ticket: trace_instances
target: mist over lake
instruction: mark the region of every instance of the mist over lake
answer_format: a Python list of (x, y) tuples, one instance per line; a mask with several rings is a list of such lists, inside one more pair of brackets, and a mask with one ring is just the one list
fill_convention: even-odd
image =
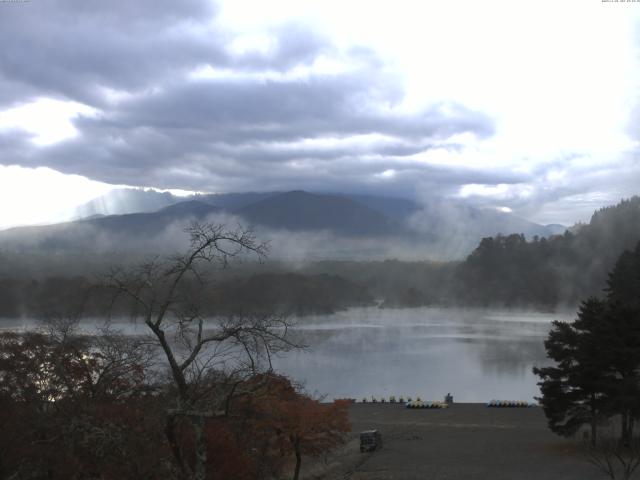
[(456, 401), (483, 402), (493, 398), (532, 400), (540, 394), (531, 367), (548, 364), (543, 343), (553, 319), (570, 320), (572, 313), (550, 313), (444, 308), (390, 309), (355, 308), (340, 313), (303, 318), (297, 328), (309, 348), (301, 351), (293, 351), (275, 360), (275, 368), (302, 383), (310, 393), (325, 394), (327, 399), (348, 397), (360, 400), (365, 397), (409, 396), (440, 401), (450, 391)]
[[(330, 315), (317, 315), (298, 318), (294, 334), (307, 348), (282, 353), (273, 359), (275, 369), (301, 384), (310, 393), (330, 400), (334, 398), (378, 399), (392, 395), (441, 401), (446, 393), (451, 392), (457, 402), (483, 402), (493, 399), (518, 399), (532, 401), (540, 394), (531, 368), (548, 364), (543, 344), (553, 320), (572, 320), (572, 312), (553, 313), (453, 308), (414, 308), (384, 309), (368, 307), (350, 309)], [(126, 335), (149, 334), (143, 322), (134, 323), (124, 320), (115, 320), (110, 326)], [(0, 330), (31, 330), (42, 325), (32, 319), (4, 319)], [(102, 322), (82, 321), (81, 330), (94, 333)]]

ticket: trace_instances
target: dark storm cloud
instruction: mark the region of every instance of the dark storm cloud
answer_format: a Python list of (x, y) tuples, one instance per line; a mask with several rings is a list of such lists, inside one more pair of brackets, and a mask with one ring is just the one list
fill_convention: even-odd
[(418, 114), (405, 115), (373, 111), (378, 102), (384, 103), (390, 97), (397, 97), (396, 87), (385, 84), (383, 79), (371, 78), (372, 71), (366, 70), (353, 74), (334, 76), (318, 76), (307, 80), (289, 81), (204, 80), (188, 82), (156, 95), (148, 95), (123, 104), (115, 113), (102, 121), (125, 128), (148, 126), (178, 130), (196, 127), (207, 132), (208, 138), (231, 141), (264, 140), (291, 140), (329, 135), (355, 135), (376, 133), (411, 138), (445, 138), (451, 135), (468, 131), (483, 135), (492, 133), (492, 123), (487, 117), (457, 105), (439, 105)]
[(0, 6), (0, 37), (3, 47), (0, 51), (0, 66), (4, 82), (13, 82), (36, 89), (42, 95), (57, 95), (99, 106), (103, 105), (100, 87), (134, 92), (156, 86), (200, 65), (212, 65), (250, 70), (267, 68), (281, 70), (311, 59), (328, 46), (321, 38), (294, 25), (282, 26), (274, 51), (231, 56), (226, 48), (234, 36), (210, 23), (215, 17), (215, 9), (207, 1), (191, 0), (182, 1), (122, 0), (104, 2), (52, 1)]
[[(385, 72), (374, 53), (363, 47), (340, 52), (328, 39), (297, 24), (286, 24), (270, 32), (273, 38), (268, 48), (234, 53), (231, 47), (236, 36), (215, 22), (216, 10), (204, 1), (122, 1), (115, 2), (45, 1), (22, 4), (0, 4), (0, 88), (0, 109), (44, 96), (81, 102), (97, 108), (97, 115), (76, 118), (77, 137), (48, 147), (34, 147), (24, 138), (0, 136), (1, 163), (48, 167), (111, 183), (199, 190), (253, 190), (307, 188), (363, 190), (405, 190), (418, 182), (453, 186), (465, 183), (512, 183), (522, 180), (502, 173), (428, 166), (409, 157), (434, 148), (460, 149), (451, 136), (468, 132), (482, 138), (494, 134), (493, 121), (485, 115), (452, 103), (437, 104), (418, 112), (406, 113), (397, 108), (405, 95), (397, 78)], [(343, 73), (319, 74), (311, 68), (318, 57), (333, 57), (349, 67)], [(195, 78), (189, 74), (204, 67), (221, 74), (217, 78)], [(293, 75), (298, 66), (312, 69), (307, 75)], [(107, 92), (123, 94), (116, 101)]]
[(33, 2), (17, 5), (0, 4), (0, 38), (4, 47), (0, 52), (0, 64), (3, 78), (37, 88), (41, 95), (53, 95), (99, 105), (101, 101), (99, 87), (122, 90), (134, 90), (148, 87), (168, 75), (202, 61), (222, 59), (223, 54), (215, 42), (208, 42), (194, 34), (190, 27), (210, 17), (212, 13), (205, 2), (190, 0), (177, 2), (144, 0), (132, 2), (124, 0), (106, 2), (84, 1), (53, 1)]

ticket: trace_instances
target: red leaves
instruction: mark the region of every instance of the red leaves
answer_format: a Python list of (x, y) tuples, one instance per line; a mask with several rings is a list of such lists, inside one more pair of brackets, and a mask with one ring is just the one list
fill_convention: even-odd
[(164, 460), (168, 454), (162, 430), (164, 410), (159, 397), (145, 395), (144, 385), (136, 383), (141, 366), (131, 367), (131, 375), (111, 372), (113, 357), (107, 361), (105, 356), (92, 346), (87, 338), (76, 337), (61, 341), (49, 336), (34, 333), (22, 335), (7, 333), (0, 335), (0, 465), (0, 478), (88, 478), (117, 479), (136, 478), (165, 479), (168, 473)]
[(238, 442), (238, 436), (233, 430), (228, 422), (222, 419), (217, 419), (209, 421), (206, 428), (208, 463), (207, 468), (209, 480), (226, 480), (230, 479), (239, 480), (248, 480), (258, 478), (256, 474), (257, 467), (253, 462), (245, 446)]
[[(138, 363), (123, 343), (100, 344), (105, 340), (71, 336), (63, 341), (47, 335), (5, 333), (0, 336), (0, 478), (101, 478), (105, 480), (146, 478), (150, 480), (171, 478), (171, 450), (164, 430), (168, 406), (175, 400), (145, 381), (149, 365)], [(341, 444), (349, 427), (347, 416), (348, 401), (323, 404), (297, 392), (286, 378), (270, 374), (253, 376), (233, 390), (238, 396), (231, 402), (228, 417), (206, 419), (207, 480), (247, 480), (279, 476), (291, 463), (292, 455), (318, 455)], [(195, 458), (194, 432), (186, 418), (182, 418), (176, 432), (180, 450), (189, 463)]]
[(282, 459), (298, 452), (306, 455), (317, 456), (342, 444), (345, 439), (345, 435), (350, 429), (348, 418), (348, 401), (337, 401), (332, 404), (323, 404), (305, 395), (299, 394), (285, 377), (273, 375), (266, 377), (256, 377), (250, 381), (255, 384), (263, 383), (263, 388), (251, 395), (246, 395), (237, 401), (231, 417), (241, 419), (247, 426), (247, 430), (251, 432), (255, 443), (261, 438), (263, 443), (263, 452), (274, 460), (279, 457)]

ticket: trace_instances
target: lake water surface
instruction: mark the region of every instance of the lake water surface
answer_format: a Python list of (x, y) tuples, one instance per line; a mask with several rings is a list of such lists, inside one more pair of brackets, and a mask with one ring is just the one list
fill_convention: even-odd
[(310, 393), (325, 394), (328, 399), (348, 397), (360, 400), (364, 397), (415, 396), (430, 400), (441, 400), (449, 391), (457, 402), (483, 402), (493, 399), (518, 399), (531, 401), (540, 394), (531, 367), (548, 365), (543, 344), (553, 319), (571, 320), (571, 313), (533, 313), (442, 308), (396, 309), (358, 308), (331, 315), (302, 318), (298, 327), (309, 346), (307, 350), (290, 352), (275, 362), (277, 368), (294, 379), (303, 383)]
[[(330, 400), (334, 398), (356, 398), (418, 396), (426, 400), (441, 400), (448, 391), (460, 402), (484, 402), (495, 398), (533, 401), (540, 394), (531, 367), (548, 365), (543, 344), (553, 319), (572, 320), (573, 313), (546, 313), (458, 309), (452, 308), (379, 309), (373, 307), (351, 309), (331, 315), (310, 316), (299, 319), (296, 331), (308, 348), (289, 352), (273, 361), (276, 369), (303, 385), (309, 393), (323, 395)], [(37, 323), (29, 320), (4, 320), (0, 329), (27, 330), (37, 327)], [(145, 325), (125, 322), (112, 325), (127, 334), (147, 334)]]

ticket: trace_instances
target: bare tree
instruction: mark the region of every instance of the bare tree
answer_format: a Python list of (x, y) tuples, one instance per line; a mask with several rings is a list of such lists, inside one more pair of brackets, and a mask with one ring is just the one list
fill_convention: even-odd
[[(262, 259), (267, 254), (267, 244), (257, 242), (251, 232), (244, 230), (231, 231), (220, 225), (208, 224), (194, 224), (186, 230), (190, 237), (190, 246), (185, 253), (165, 258), (157, 258), (128, 269), (116, 269), (110, 273), (107, 284), (115, 293), (114, 299), (128, 300), (133, 317), (142, 320), (159, 346), (167, 363), (175, 393), (175, 405), (167, 410), (166, 434), (181, 477), (203, 480), (206, 474), (207, 456), (204, 426), (207, 418), (222, 415), (227, 411), (231, 397), (247, 377), (261, 370), (270, 370), (273, 353), (297, 346), (290, 340), (288, 320), (284, 317), (270, 314), (243, 316), (212, 317), (206, 309), (207, 278), (211, 263), (225, 268), (230, 261), (250, 254)], [(192, 466), (186, 461), (178, 433), (178, 423), (186, 420), (192, 426), (195, 446), (195, 461)]]

